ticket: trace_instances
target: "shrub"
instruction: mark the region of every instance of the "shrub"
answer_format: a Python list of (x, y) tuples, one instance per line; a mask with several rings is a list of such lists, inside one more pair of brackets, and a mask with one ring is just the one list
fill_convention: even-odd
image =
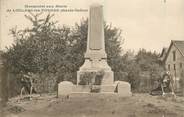
[(117, 72), (114, 72), (114, 80), (117, 81), (117, 80), (122, 81), (127, 81), (128, 83), (128, 73), (126, 72), (121, 71)]

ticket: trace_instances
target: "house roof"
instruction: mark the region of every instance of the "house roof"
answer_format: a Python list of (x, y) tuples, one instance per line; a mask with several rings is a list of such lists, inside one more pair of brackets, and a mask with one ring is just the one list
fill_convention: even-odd
[(167, 50), (166, 54), (163, 60), (165, 61), (167, 58), (170, 50), (172, 46), (172, 45), (176, 47), (182, 56), (184, 57), (184, 40), (171, 40), (171, 43), (168, 49)]
[(176, 40), (172, 40), (172, 41), (175, 46), (184, 57), (184, 39), (183, 41), (179, 40), (181, 41)]

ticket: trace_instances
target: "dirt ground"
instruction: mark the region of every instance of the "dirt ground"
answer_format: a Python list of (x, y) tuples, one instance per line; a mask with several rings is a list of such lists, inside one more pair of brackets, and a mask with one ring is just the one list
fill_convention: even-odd
[(148, 94), (135, 94), (131, 97), (120, 97), (115, 94), (97, 94), (94, 93), (90, 94), (72, 94), (68, 99), (60, 98), (56, 98), (56, 95), (52, 94), (45, 94), (41, 96), (37, 95), (32, 96), (34, 97), (30, 101), (28, 97), (21, 100), (19, 97), (12, 98), (8, 103), (6, 108), (1, 109), (1, 116), (4, 117), (184, 117), (184, 97), (177, 97), (174, 99), (170, 97), (152, 96)]

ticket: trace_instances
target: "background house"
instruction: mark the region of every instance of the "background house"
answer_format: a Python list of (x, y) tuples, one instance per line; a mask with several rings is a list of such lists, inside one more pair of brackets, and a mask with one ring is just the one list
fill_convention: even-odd
[(182, 40), (172, 40), (168, 49), (163, 49), (163, 50), (161, 54), (160, 59), (165, 67), (166, 70), (170, 71), (171, 75), (172, 74), (175, 84), (175, 89), (177, 90), (183, 88), (182, 83), (181, 85), (181, 80), (184, 80), (184, 41)]

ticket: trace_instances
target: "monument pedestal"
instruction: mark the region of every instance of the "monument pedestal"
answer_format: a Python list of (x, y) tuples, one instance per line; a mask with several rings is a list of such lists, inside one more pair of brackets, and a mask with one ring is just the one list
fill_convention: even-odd
[[(86, 62), (85, 61), (84, 65), (84, 66), (83, 65), (81, 68), (77, 73), (77, 85), (79, 85), (81, 80), (81, 75), (87, 73), (94, 72), (92, 73), (96, 72), (97, 73), (99, 71), (103, 71), (103, 75), (101, 81), (100, 88), (100, 92), (112, 92), (110, 93), (114, 92), (115, 88), (114, 84), (113, 86), (114, 80), (114, 75), (113, 70), (112, 72), (110, 68), (109, 70), (110, 67), (109, 66), (105, 68), (100, 67), (96, 68), (97, 67), (91, 67), (92, 62), (90, 61)], [(87, 64), (85, 65), (85, 64), (86, 63), (89, 63)], [(83, 67), (85, 66), (85, 67), (88, 67), (86, 68)], [(100, 63), (97, 64), (100, 65)], [(96, 80), (96, 79), (97, 78), (93, 79)]]
[(112, 85), (114, 81), (114, 75), (112, 70), (111, 72), (111, 69), (104, 58), (104, 60), (92, 60), (86, 59), (84, 63), (80, 68), (80, 69), (77, 73), (77, 83), (78, 85), (81, 80), (80, 77), (81, 79), (81, 75), (87, 73), (92, 72), (96, 72), (96, 73), (100, 71), (103, 71), (103, 75), (101, 83), (101, 85)]
[[(113, 93), (114, 92), (116, 87), (113, 83), (114, 83), (114, 80), (113, 75), (114, 75), (112, 71), (104, 71), (104, 74), (101, 81), (101, 84), (99, 84), (100, 86), (100, 93)], [(77, 74), (77, 85), (80, 86), (80, 80), (81, 82), (80, 76), (85, 73), (93, 72), (97, 72), (96, 71), (90, 70), (86, 71), (88, 70), (84, 71), (78, 71)]]
[[(114, 79), (113, 80), (113, 75), (114, 75), (112, 71), (104, 71), (104, 73), (101, 83), (101, 85), (113, 85)], [(82, 74), (93, 72), (98, 72), (95, 70), (87, 70), (85, 71), (78, 71), (77, 74), (77, 85), (79, 85), (79, 84), (81, 80), (82, 79), (80, 79)]]

